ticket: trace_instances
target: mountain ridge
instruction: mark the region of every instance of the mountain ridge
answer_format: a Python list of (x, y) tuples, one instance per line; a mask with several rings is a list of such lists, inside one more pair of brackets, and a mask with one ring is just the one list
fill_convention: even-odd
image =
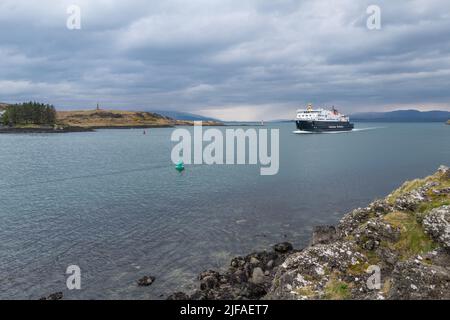
[(355, 113), (350, 115), (352, 121), (383, 122), (446, 122), (450, 117), (450, 112), (446, 111), (439, 110), (425, 111), (421, 111), (413, 109), (406, 110), (397, 110), (385, 112), (367, 112)]

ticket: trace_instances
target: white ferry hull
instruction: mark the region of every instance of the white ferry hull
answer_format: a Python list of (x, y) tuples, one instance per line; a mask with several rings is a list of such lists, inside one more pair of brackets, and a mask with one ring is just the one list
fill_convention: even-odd
[(312, 132), (328, 132), (349, 131), (353, 130), (354, 126), (351, 122), (333, 121), (313, 121), (297, 120), (296, 123), (297, 128), (299, 131)]

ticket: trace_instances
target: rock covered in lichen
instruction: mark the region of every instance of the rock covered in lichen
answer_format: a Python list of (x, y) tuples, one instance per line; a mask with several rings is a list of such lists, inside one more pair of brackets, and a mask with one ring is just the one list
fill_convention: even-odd
[(450, 168), (444, 165), (443, 165), (438, 168), (438, 174), (440, 174), (445, 179), (450, 179)]
[(344, 237), (348, 236), (363, 223), (367, 221), (372, 216), (372, 212), (366, 208), (358, 208), (346, 214), (341, 220), (337, 228), (338, 234), (340, 237)]
[(355, 249), (356, 245), (353, 241), (348, 241), (344, 240), (335, 242), (331, 244), (321, 244), (309, 247), (300, 252), (290, 255), (280, 267), (273, 281), (273, 285), (269, 293), (266, 298), (273, 299), (304, 299), (333, 298), (334, 294), (345, 297), (349, 295), (351, 291), (360, 292), (364, 289), (364, 285), (368, 275), (360, 274), (359, 271), (364, 269), (368, 264), (368, 259), (362, 254)]
[(450, 249), (450, 206), (443, 206), (438, 208), (433, 209), (423, 220), (423, 225), (426, 233), (427, 233), (437, 242), (441, 244), (444, 248)]
[(354, 237), (357, 244), (362, 248), (371, 251), (375, 250), (384, 242), (394, 242), (398, 241), (400, 234), (399, 229), (389, 223), (381, 217), (374, 217), (363, 224), (353, 231), (352, 234)]
[(450, 299), (450, 257), (448, 253), (443, 250), (435, 250), (423, 256), (419, 255), (404, 262), (399, 262), (392, 274), (391, 287), (387, 298), (392, 299), (421, 299), (443, 299), (447, 300)]
[(275, 299), (448, 299), (450, 295), (450, 280), (449, 232), (450, 170), (446, 167), (441, 167), (436, 174), (421, 180), (415, 180), (404, 184), (385, 199), (375, 201), (365, 208), (355, 209), (342, 218), (335, 234), (330, 227), (316, 228), (311, 246), (298, 253), (291, 254), (278, 269), (266, 298)]

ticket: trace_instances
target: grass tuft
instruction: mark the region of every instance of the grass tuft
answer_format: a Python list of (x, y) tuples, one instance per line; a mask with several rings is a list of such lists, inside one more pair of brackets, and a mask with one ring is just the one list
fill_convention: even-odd
[(296, 294), (300, 296), (309, 298), (315, 296), (316, 293), (314, 291), (311, 287), (307, 286), (299, 288), (298, 288), (295, 290)]
[(405, 260), (413, 256), (431, 251), (438, 246), (426, 235), (421, 226), (417, 221), (413, 213), (399, 212), (391, 212), (384, 217), (385, 221), (400, 230), (400, 239), (395, 243), (386, 243), (385, 245), (389, 246), (399, 252), (402, 259)]
[(336, 279), (336, 277), (332, 277), (328, 282), (325, 288), (325, 298), (331, 300), (345, 300), (350, 298), (351, 297), (350, 290), (350, 285), (347, 283), (343, 281)]

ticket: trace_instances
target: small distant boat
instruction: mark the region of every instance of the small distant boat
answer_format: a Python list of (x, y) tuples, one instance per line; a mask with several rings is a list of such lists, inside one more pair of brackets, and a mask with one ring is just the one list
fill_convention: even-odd
[(334, 107), (330, 110), (326, 110), (321, 108), (315, 110), (310, 103), (306, 109), (301, 109), (297, 110), (296, 125), (297, 129), (302, 132), (333, 132), (350, 131), (354, 129), (354, 124), (350, 123), (349, 117), (342, 114), (337, 111)]

